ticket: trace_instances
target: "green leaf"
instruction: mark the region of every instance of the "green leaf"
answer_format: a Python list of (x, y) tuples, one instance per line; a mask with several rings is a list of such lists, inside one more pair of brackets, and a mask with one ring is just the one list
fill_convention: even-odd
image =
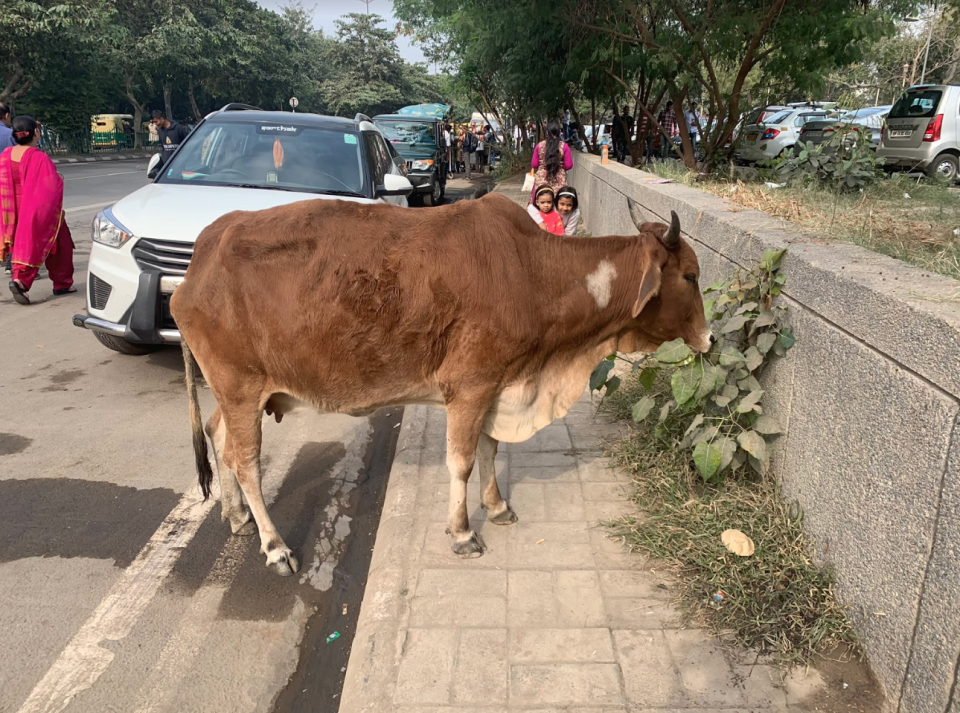
[(715, 292), (724, 290), (726, 286), (726, 281), (721, 279), (716, 281), (707, 287), (703, 292), (705, 294), (709, 294)]
[(778, 339), (774, 344), (773, 349), (774, 354), (781, 357), (786, 355), (786, 350)]
[(751, 392), (761, 390), (761, 386), (755, 377), (751, 375), (749, 375), (738, 381), (737, 385), (741, 391)]
[(677, 370), (673, 375), (671, 379), (671, 385), (673, 394), (678, 406), (682, 406), (692, 399), (696, 393), (700, 383), (703, 373), (702, 365), (699, 363)]
[(768, 332), (760, 335), (757, 339), (756, 349), (762, 354), (767, 354), (773, 346), (777, 338), (773, 332)]
[(747, 312), (757, 309), (759, 303), (753, 302), (749, 302), (742, 305), (735, 313), (735, 315), (743, 315)]
[(617, 391), (621, 384), (621, 379), (617, 376), (613, 376), (606, 382), (605, 387), (605, 397), (608, 397)]
[(703, 366), (703, 374), (694, 398), (698, 402), (722, 386), (725, 382), (727, 375), (727, 371), (719, 366), (706, 362)]
[(776, 435), (781, 433), (781, 430), (775, 419), (774, 419), (768, 415), (761, 415), (753, 425), (753, 429), (759, 433), (766, 435)]
[(722, 455), (721, 449), (716, 445), (708, 442), (701, 442), (694, 448), (693, 455), (694, 463), (704, 479), (708, 481), (712, 479), (716, 473), (720, 470)]
[(727, 334), (743, 328), (747, 321), (747, 317), (743, 315), (739, 315), (732, 317), (723, 324), (720, 329), (720, 334)]
[(598, 391), (607, 381), (607, 377), (614, 366), (614, 362), (605, 359), (595, 368), (591, 374), (589, 384), (591, 391)]
[(776, 314), (771, 311), (765, 311), (758, 316), (754, 322), (754, 327), (759, 328), (772, 325), (776, 323)]
[(792, 332), (791, 328), (785, 328), (781, 331), (780, 338), (780, 344), (786, 349), (790, 348), (796, 343), (796, 339)]
[(704, 422), (704, 416), (702, 413), (698, 413), (692, 421), (686, 430), (683, 436), (688, 436)]
[(719, 433), (719, 427), (715, 426), (709, 426), (700, 431), (700, 433), (695, 436), (692, 442), (693, 446), (701, 442), (706, 441), (711, 441), (715, 439)]
[(738, 350), (731, 346), (726, 346), (721, 351), (719, 361), (722, 366), (733, 366), (744, 363), (746, 361), (746, 357)]
[(767, 445), (763, 438), (756, 431), (750, 430), (745, 430), (737, 437), (737, 441), (746, 452), (753, 456), (761, 463), (766, 463), (767, 459)]
[(663, 343), (652, 355), (658, 362), (665, 364), (677, 364), (685, 360), (692, 355), (692, 350), (684, 342), (682, 337), (672, 341)]
[(650, 396), (645, 396), (632, 407), (632, 417), (635, 422), (640, 422), (647, 418), (647, 417), (656, 404), (655, 400)]
[(640, 383), (646, 390), (650, 390), (655, 382), (659, 370), (654, 367), (646, 367), (641, 372), (638, 378)]
[(756, 346), (751, 346), (745, 353), (747, 369), (754, 372), (763, 362), (763, 356)]
[(721, 458), (720, 469), (721, 471), (731, 465), (737, 453), (737, 445), (731, 438), (724, 438), (716, 443), (721, 452)]
[(704, 301), (704, 311), (705, 317), (708, 321), (710, 320), (714, 310), (714, 306), (716, 302), (716, 298), (710, 298)]
[(673, 400), (665, 404), (661, 407), (660, 414), (658, 419), (661, 423), (667, 419), (671, 410), (673, 409), (674, 404)]
[(761, 256), (761, 266), (764, 270), (772, 272), (780, 268), (786, 249), (776, 251), (768, 248)]
[(755, 410), (755, 408), (763, 394), (763, 390), (751, 391), (748, 395), (742, 398), (735, 410), (739, 413), (748, 413)]

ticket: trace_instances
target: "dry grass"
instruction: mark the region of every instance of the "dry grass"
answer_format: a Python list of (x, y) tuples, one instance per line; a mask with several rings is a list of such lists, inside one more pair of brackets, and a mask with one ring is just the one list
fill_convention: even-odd
[(960, 229), (960, 193), (950, 191), (945, 185), (927, 181), (919, 182), (904, 175), (895, 175), (860, 192), (843, 194), (822, 189), (793, 187), (769, 188), (762, 182), (693, 174), (674, 161), (656, 162), (650, 169), (663, 177), (713, 193), (742, 208), (755, 209), (791, 223), (805, 233), (812, 233), (825, 240), (835, 239), (856, 244), (927, 270), (960, 279), (960, 235), (953, 232)]
[[(639, 514), (607, 524), (634, 549), (667, 562), (679, 578), (681, 607), (690, 621), (742, 646), (769, 651), (785, 662), (803, 662), (834, 646), (856, 645), (856, 635), (835, 597), (831, 574), (812, 562), (802, 528), (802, 512), (784, 501), (773, 477), (754, 480), (728, 479), (716, 485), (706, 485), (680, 450), (655, 438), (652, 423), (642, 422), (612, 448), (611, 456), (633, 476)], [(603, 407), (616, 417), (629, 419), (629, 407), (638, 399), (643, 387), (630, 380)], [(742, 558), (727, 551), (719, 536), (728, 528), (740, 529), (754, 540), (757, 549), (752, 557)], [(715, 599), (716, 592), (723, 592), (722, 602)], [(668, 392), (670, 386), (664, 382), (658, 386)]]

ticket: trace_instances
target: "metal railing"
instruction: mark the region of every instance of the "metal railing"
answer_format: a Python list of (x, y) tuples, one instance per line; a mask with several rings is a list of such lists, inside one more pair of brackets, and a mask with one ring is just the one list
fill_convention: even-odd
[(50, 155), (92, 155), (108, 153), (120, 153), (138, 148), (147, 152), (160, 146), (155, 138), (152, 142), (149, 132), (140, 132), (139, 137), (133, 132), (116, 131), (100, 132), (81, 131), (69, 132), (62, 132), (44, 126), (41, 131), (41, 149)]

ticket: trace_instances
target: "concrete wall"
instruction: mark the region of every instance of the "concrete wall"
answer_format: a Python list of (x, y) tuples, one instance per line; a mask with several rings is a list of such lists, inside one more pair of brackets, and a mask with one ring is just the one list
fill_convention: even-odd
[(798, 500), (805, 512), (805, 528), (814, 541), (819, 559), (835, 566), (841, 597), (859, 630), (872, 666), (890, 701), (889, 710), (901, 713), (960, 713), (960, 686), (956, 685), (960, 655), (960, 427), (960, 284), (863, 249), (796, 232), (786, 223), (683, 185), (653, 183), (655, 176), (613, 163), (603, 167), (597, 157), (578, 155), (571, 183), (578, 189), (585, 225), (592, 235), (635, 234), (624, 197), (634, 198), (654, 219), (668, 221), (671, 209), (678, 213), (683, 231), (698, 253), (705, 284), (757, 262), (764, 248), (787, 248), (785, 298), (798, 341), (794, 348), (765, 374), (766, 405), (786, 429), (778, 440), (774, 465), (787, 497)]

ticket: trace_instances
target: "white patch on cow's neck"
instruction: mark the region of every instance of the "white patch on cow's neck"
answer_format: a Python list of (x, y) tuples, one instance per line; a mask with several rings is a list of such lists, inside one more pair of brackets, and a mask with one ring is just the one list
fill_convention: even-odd
[(617, 272), (615, 266), (608, 260), (604, 259), (599, 264), (595, 270), (586, 277), (587, 289), (594, 298), (598, 307), (601, 309), (605, 308), (609, 303), (611, 298), (611, 289), (613, 281), (617, 276)]

